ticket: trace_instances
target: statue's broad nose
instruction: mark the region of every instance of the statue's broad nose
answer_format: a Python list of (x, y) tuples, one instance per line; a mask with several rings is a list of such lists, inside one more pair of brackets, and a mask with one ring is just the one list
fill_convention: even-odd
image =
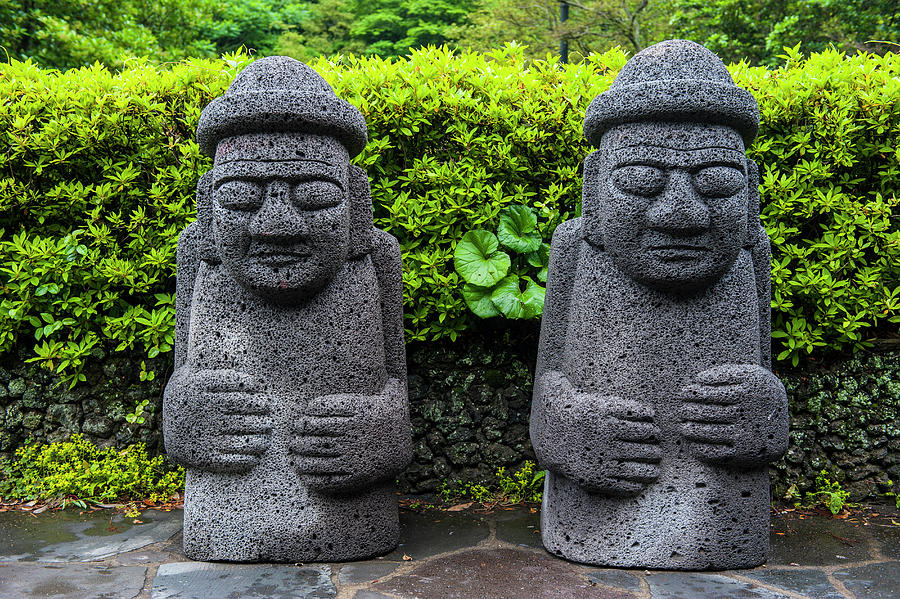
[(651, 204), (647, 211), (647, 218), (650, 228), (675, 236), (689, 236), (701, 234), (710, 227), (710, 215), (708, 206), (699, 196), (693, 185), (690, 173), (679, 170), (674, 170), (670, 173), (668, 184), (656, 201)]
[(272, 181), (266, 186), (264, 203), (250, 222), (250, 233), (254, 238), (271, 243), (290, 243), (296, 241), (307, 233), (307, 228), (304, 220), (292, 203), (290, 196), (290, 184), (284, 181)]

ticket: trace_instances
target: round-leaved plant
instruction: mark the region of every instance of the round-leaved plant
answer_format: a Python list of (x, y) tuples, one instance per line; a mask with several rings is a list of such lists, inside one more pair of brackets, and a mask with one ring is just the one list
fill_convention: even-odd
[[(494, 289), (491, 295), (492, 302), (505, 317), (512, 319), (530, 319), (542, 315), (545, 293), (545, 289), (527, 278), (520, 279), (517, 275), (508, 275)], [(525, 281), (525, 290), (521, 290), (521, 281)]]
[(498, 237), (501, 244), (518, 253), (524, 254), (537, 251), (541, 247), (542, 239), (537, 229), (537, 216), (529, 207), (522, 205), (506, 207), (500, 214), (500, 222), (498, 230)]
[(505, 277), (510, 267), (510, 258), (508, 254), (498, 250), (498, 241), (495, 235), (486, 230), (476, 229), (466, 233), (457, 245), (454, 252), (454, 263), (457, 271), (469, 284), (485, 287), (491, 287)]

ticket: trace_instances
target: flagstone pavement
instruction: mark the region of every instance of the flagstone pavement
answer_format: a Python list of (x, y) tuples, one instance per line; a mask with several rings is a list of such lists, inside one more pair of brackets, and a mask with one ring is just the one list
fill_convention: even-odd
[(595, 568), (567, 562), (545, 552), (540, 545), (539, 514), (536, 508), (496, 509), (490, 512), (401, 511), (401, 546), (391, 554), (372, 560), (340, 564), (235, 564), (192, 562), (184, 556), (181, 547), (181, 511), (145, 511), (136, 519), (108, 510), (85, 514), (70, 510), (33, 515), (26, 512), (0, 512), (0, 598), (107, 599), (290, 599), (592, 599), (799, 598), (822, 599), (859, 598), (900, 598), (900, 514), (891, 506), (869, 506), (844, 519), (791, 511), (775, 511), (772, 518), (772, 549), (768, 565), (750, 570), (715, 572), (679, 572)]

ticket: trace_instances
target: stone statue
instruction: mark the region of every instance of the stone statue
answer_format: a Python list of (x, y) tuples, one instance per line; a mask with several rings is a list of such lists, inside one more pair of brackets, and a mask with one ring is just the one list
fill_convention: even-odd
[(176, 365), (164, 395), (164, 442), (169, 455), (187, 468), (184, 516), (184, 550), (189, 557), (200, 560), (296, 562), (357, 560), (391, 551), (398, 543), (398, 509), (394, 478), (412, 459), (402, 315), (402, 267), (398, 243), (391, 235), (374, 228), (367, 174), (349, 162), (366, 145), (366, 126), (361, 112), (336, 96), (330, 85), (308, 66), (287, 57), (270, 57), (251, 63), (201, 115), (196, 134), (201, 151), (215, 158), (213, 168), (200, 179), (197, 195), (198, 217), (180, 236), (178, 246)]
[(768, 552), (770, 495), (767, 464), (785, 453), (788, 437), (787, 399), (783, 386), (770, 369), (770, 242), (759, 221), (758, 170), (744, 150), (758, 133), (758, 109), (754, 96), (734, 84), (725, 66), (713, 53), (692, 42), (674, 39), (638, 52), (623, 68), (608, 91), (595, 98), (586, 112), (584, 135), (598, 149), (585, 159), (582, 216), (559, 225), (553, 238), (531, 422), (531, 436), (538, 459), (547, 470), (541, 530), (547, 550), (576, 562), (632, 568), (722, 569), (753, 567), (764, 562)]

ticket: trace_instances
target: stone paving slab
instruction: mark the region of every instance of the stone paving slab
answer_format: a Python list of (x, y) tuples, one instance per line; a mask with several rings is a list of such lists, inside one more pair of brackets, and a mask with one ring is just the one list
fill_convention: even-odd
[(328, 565), (299, 567), (284, 565), (257, 565), (192, 562), (174, 562), (160, 565), (152, 585), (151, 594), (152, 599), (291, 599), (301, 597), (311, 599), (331, 599), (338, 593), (331, 580), (331, 569)]
[(394, 572), (399, 566), (399, 562), (379, 561), (367, 561), (362, 562), (346, 564), (340, 567), (338, 578), (340, 583), (351, 585), (376, 581)]
[[(873, 523), (870, 528), (871, 533), (878, 544), (880, 550), (884, 557), (895, 560), (900, 560), (900, 526), (889, 523), (889, 519)], [(894, 520), (899, 522), (900, 520)]]
[(42, 514), (38, 516), (20, 512), (0, 513), (0, 561), (28, 561), (53, 562), (96, 561), (165, 541), (181, 530), (181, 512), (148, 511), (136, 519), (106, 511), (84, 516), (70, 510)]
[(419, 597), (431, 599), (489, 599), (523, 597), (537, 597), (549, 599), (636, 599), (633, 594), (596, 587), (575, 572), (570, 564), (544, 553), (507, 548), (485, 548), (465, 551), (428, 561), (407, 574), (402, 574), (375, 585), (375, 589), (404, 597)]
[(818, 517), (805, 517), (801, 519), (796, 513), (791, 515), (773, 518), (770, 538), (771, 547), (768, 565), (781, 565), (786, 566), (799, 563), (804, 565), (821, 566), (841, 565), (868, 559), (875, 547), (872, 538), (867, 531), (845, 520), (829, 519)]
[(5, 562), (0, 565), (0, 598), (9, 599), (52, 598), (57, 599), (127, 599), (138, 596), (144, 585), (147, 567), (117, 567), (82, 564), (59, 564), (49, 565), (33, 563)]
[(837, 572), (833, 575), (858, 599), (895, 599), (900, 596), (900, 563), (891, 562), (866, 565)]
[(837, 591), (829, 580), (827, 574), (821, 570), (779, 569), (757, 569), (741, 574), (744, 576), (778, 588), (820, 599), (844, 599), (844, 595)]
[(393, 599), (392, 597), (377, 592), (366, 590), (361, 590), (354, 594), (352, 599)]
[(488, 519), (482, 514), (444, 512), (432, 510), (423, 513), (403, 512), (400, 524), (400, 546), (383, 558), (387, 560), (402, 561), (404, 555), (418, 560), (467, 547), (473, 546), (488, 538), (490, 531)]
[(875, 599), (900, 597), (900, 531), (898, 510), (878, 508), (885, 513), (878, 517), (839, 519), (784, 511), (773, 517), (772, 533), (773, 551), (768, 566), (743, 571), (694, 573), (599, 568), (566, 562), (547, 553), (540, 547), (540, 515), (537, 509), (500, 510), (487, 514), (473, 512), (401, 511), (401, 548), (381, 558), (343, 564), (251, 565), (193, 562), (185, 557), (181, 547), (180, 512), (146, 512), (135, 521), (105, 511), (80, 515), (74, 511), (40, 514), (0, 513), (0, 599), (56, 598), (177, 599), (285, 598), (370, 599), (674, 599), (782, 599)]
[(738, 580), (717, 574), (676, 572), (660, 572), (647, 575), (644, 577), (650, 588), (651, 598), (680, 599), (694, 599), (701, 597), (739, 599), (790, 599), (788, 594), (774, 592), (753, 583)]
[(496, 517), (496, 535), (498, 539), (515, 545), (537, 548), (542, 548), (540, 533), (540, 512), (535, 509), (533, 513), (531, 510), (520, 510), (499, 512)]
[(635, 592), (640, 592), (642, 588), (641, 579), (636, 575), (624, 570), (606, 569), (588, 569), (585, 574), (587, 580), (593, 584), (600, 584), (604, 586), (613, 587)]

